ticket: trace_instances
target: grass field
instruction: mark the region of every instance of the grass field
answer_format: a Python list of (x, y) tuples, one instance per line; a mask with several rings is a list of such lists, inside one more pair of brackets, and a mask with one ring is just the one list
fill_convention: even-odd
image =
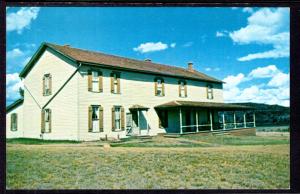
[[(11, 142), (7, 143), (7, 153), (6, 188), (11, 189), (178, 189), (182, 188), (193, 189), (214, 189), (218, 188), (231, 189), (242, 189), (246, 188), (257, 189), (268, 189), (289, 188), (290, 174), (289, 136), (255, 137), (211, 136), (184, 136), (180, 138), (166, 138), (160, 137), (149, 140), (132, 140), (112, 144), (119, 147), (103, 148), (96, 143), (92, 146), (85, 143), (75, 144), (55, 144), (29, 145)], [(244, 140), (248, 143), (242, 144)]]

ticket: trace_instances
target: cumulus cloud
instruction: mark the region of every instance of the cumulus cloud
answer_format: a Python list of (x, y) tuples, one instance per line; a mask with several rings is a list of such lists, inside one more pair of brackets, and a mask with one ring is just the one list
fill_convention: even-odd
[[(284, 106), (289, 106), (290, 99), (289, 94), (289, 84), (290, 80), (289, 77), (289, 73), (284, 73), (278, 69), (275, 65), (272, 65), (264, 67), (259, 67), (253, 70), (247, 75), (240, 73), (236, 75), (230, 75), (222, 80), (227, 83), (224, 84), (224, 91), (223, 95), (226, 102), (251, 102), (271, 104), (278, 104)], [(267, 84), (255, 84), (248, 87), (242, 87), (243, 83), (246, 83), (252, 81), (256, 81), (263, 78), (269, 79)]]
[(272, 45), (273, 49), (267, 51), (256, 53), (251, 53), (246, 56), (238, 58), (239, 61), (248, 61), (256, 59), (269, 58), (274, 58), (289, 57), (289, 41), (290, 37), (289, 28), (289, 8), (262, 8), (257, 11), (252, 13), (247, 20), (248, 23), (246, 27), (243, 27), (238, 30), (229, 33), (229, 37), (233, 40), (234, 43), (241, 44), (249, 44), (268, 45)]
[(177, 43), (171, 43), (170, 46), (171, 48), (175, 48), (176, 44)]
[(8, 32), (13, 31), (17, 31), (17, 33), (21, 34), (24, 29), (30, 27), (31, 22), (37, 18), (40, 8), (34, 7), (23, 7), (16, 12), (8, 13), (6, 19), (6, 29)]
[(11, 74), (7, 74), (6, 77), (6, 99), (10, 100), (8, 101), (13, 101), (18, 99), (19, 97), (20, 99), (19, 89), (22, 88), (23, 88), (23, 84), (19, 77), (19, 74), (17, 73), (13, 73)]
[(132, 49), (135, 51), (142, 53), (146, 53), (151, 52), (164, 50), (168, 48), (168, 45), (164, 43), (160, 42), (155, 42), (157, 43), (151, 42), (146, 42), (148, 43), (143, 43), (138, 46), (138, 47)]
[(24, 56), (24, 52), (19, 49), (20, 48), (16, 48), (12, 50), (7, 52), (6, 54), (7, 60), (10, 60), (15, 58)]

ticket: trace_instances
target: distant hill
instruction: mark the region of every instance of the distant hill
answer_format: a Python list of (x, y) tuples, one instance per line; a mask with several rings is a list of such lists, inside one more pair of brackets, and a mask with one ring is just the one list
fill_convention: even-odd
[(255, 108), (256, 121), (256, 125), (259, 126), (274, 126), (285, 125), (289, 125), (290, 123), (290, 109), (291, 108), (278, 105), (270, 105), (259, 103), (252, 103), (248, 102), (250, 103), (230, 103), (232, 104), (243, 105), (253, 107)]

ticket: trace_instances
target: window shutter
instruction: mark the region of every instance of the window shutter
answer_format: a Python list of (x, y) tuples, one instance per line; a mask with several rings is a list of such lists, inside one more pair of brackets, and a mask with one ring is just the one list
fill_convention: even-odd
[(99, 108), (99, 126), (100, 132), (103, 132), (103, 119), (104, 121), (103, 116), (103, 108), (101, 105)]
[(18, 128), (18, 123), (17, 114), (15, 112), (14, 117), (15, 129), (17, 132)]
[(103, 77), (102, 72), (98, 72), (99, 80), (99, 92), (103, 92)]
[(154, 93), (156, 97), (157, 95), (157, 80), (156, 79), (154, 80), (155, 84), (155, 88)]
[(112, 107), (112, 131), (115, 131), (115, 109), (116, 108)]
[(121, 129), (124, 130), (125, 130), (125, 112), (123, 107), (121, 107)]
[(181, 97), (181, 81), (179, 81), (178, 84), (179, 97)]
[(44, 97), (45, 94), (45, 75), (43, 78), (42, 89), (42, 93)]
[(41, 111), (41, 133), (44, 133), (45, 131), (45, 113), (43, 108)]
[(114, 75), (112, 72), (110, 76), (111, 76), (111, 93), (114, 93)]
[(185, 81), (184, 86), (185, 97), (187, 97), (187, 83)]
[(11, 117), (10, 121), (11, 123), (10, 124), (10, 128), (12, 132), (13, 130), (13, 119), (14, 115), (13, 117), (14, 114), (10, 114), (12, 115), (9, 117)]
[(89, 106), (88, 111), (88, 132), (92, 132), (92, 106)]
[(92, 71), (90, 70), (88, 70), (88, 91), (92, 91)]
[(49, 78), (48, 82), (49, 80), (49, 95), (53, 94), (52, 93), (52, 76), (50, 73), (48, 80)]
[(49, 133), (51, 133), (52, 125), (52, 121), (51, 123), (52, 119), (51, 109), (47, 109), (49, 110), (48, 115), (49, 113)]
[(120, 94), (121, 93), (120, 90), (120, 73), (118, 73), (117, 76), (117, 93)]
[(162, 80), (162, 96), (165, 96), (165, 89), (164, 80)]

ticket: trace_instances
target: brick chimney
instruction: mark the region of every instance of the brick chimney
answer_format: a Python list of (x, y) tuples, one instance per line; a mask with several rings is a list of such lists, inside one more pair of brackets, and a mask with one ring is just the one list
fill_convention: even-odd
[(193, 62), (188, 62), (188, 71), (189, 71), (193, 72), (194, 71), (193, 66)]
[(145, 59), (144, 61), (149, 62), (151, 62), (151, 59), (147, 59), (149, 58)]

